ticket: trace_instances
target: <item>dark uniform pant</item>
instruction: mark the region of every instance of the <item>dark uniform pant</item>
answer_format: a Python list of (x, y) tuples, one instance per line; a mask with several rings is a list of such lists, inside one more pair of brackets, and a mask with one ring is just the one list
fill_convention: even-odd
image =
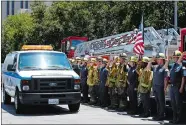
[(173, 113), (173, 120), (178, 120), (178, 122), (181, 118), (182, 103), (182, 99), (181, 95), (179, 91), (179, 87), (175, 86), (171, 86), (170, 91), (171, 102)]
[(136, 112), (137, 112), (138, 103), (137, 96), (137, 90), (135, 90), (135, 87), (129, 85), (128, 92), (129, 98), (130, 110), (135, 113)]
[(95, 85), (93, 86), (89, 86), (90, 102), (92, 103), (96, 103), (97, 99), (96, 94), (96, 89)]
[(156, 85), (154, 87), (153, 85), (153, 90), (156, 102), (157, 106), (157, 116), (160, 117), (164, 117), (165, 109), (165, 97), (164, 90), (164, 86)]
[(121, 88), (117, 88), (118, 96), (118, 103), (119, 109), (124, 110), (126, 109), (127, 103), (127, 92), (126, 94), (127, 88), (125, 87), (119, 87)]
[(111, 104), (109, 107), (110, 108), (115, 108), (113, 109), (118, 108), (118, 97), (117, 88), (115, 87), (109, 87), (109, 92)]
[(82, 82), (81, 84), (82, 88), (83, 99), (84, 101), (88, 101), (88, 86), (86, 82)]
[(146, 93), (141, 93), (141, 99), (144, 111), (145, 116), (146, 115), (149, 115), (150, 111), (150, 92)]
[(107, 106), (108, 104), (108, 88), (105, 86), (100, 86), (99, 89), (99, 102), (101, 106)]

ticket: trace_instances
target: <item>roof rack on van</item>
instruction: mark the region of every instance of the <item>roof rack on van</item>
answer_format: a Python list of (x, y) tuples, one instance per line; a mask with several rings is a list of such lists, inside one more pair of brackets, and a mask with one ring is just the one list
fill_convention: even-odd
[(23, 45), (21, 50), (23, 51), (34, 50), (53, 50), (53, 47), (50, 45)]

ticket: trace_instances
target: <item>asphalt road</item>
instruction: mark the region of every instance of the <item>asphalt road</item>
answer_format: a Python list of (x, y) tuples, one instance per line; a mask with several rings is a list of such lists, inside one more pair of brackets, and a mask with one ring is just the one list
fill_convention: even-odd
[(73, 113), (69, 112), (68, 107), (67, 105), (53, 106), (30, 106), (26, 108), (24, 114), (17, 115), (15, 112), (14, 108), (14, 104), (13, 102), (9, 105), (4, 105), (2, 102), (2, 124), (157, 124), (168, 123), (168, 121), (166, 120), (162, 122), (163, 121), (154, 121), (153, 122), (152, 117), (146, 118), (140, 118), (137, 116), (130, 116), (125, 113), (127, 112), (120, 112), (110, 111), (97, 107), (93, 107), (86, 105), (81, 105), (80, 110), (79, 112), (75, 113)]

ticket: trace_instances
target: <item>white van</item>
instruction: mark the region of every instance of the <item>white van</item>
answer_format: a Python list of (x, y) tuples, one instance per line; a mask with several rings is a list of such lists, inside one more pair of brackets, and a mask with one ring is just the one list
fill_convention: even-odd
[(45, 105), (56, 104), (54, 105), (61, 104), (68, 104), (69, 109), (74, 112), (78, 111), (80, 106), (81, 93), (80, 92), (80, 77), (73, 70), (65, 54), (61, 52), (41, 50), (34, 50), (30, 51), (18, 51), (10, 53), (6, 56), (2, 70), (3, 98), (4, 104), (11, 104), (11, 97), (13, 97), (15, 101), (15, 107), (16, 113), (21, 113), (25, 105)]

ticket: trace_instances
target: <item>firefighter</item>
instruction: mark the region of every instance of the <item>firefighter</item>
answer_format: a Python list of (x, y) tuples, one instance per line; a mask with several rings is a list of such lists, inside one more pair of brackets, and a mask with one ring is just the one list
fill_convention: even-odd
[(73, 66), (74, 71), (79, 75), (80, 75), (81, 63), (81, 58), (80, 57), (76, 57), (75, 60), (75, 64)]
[(137, 114), (138, 101), (137, 98), (138, 100), (137, 95), (137, 90), (139, 82), (138, 81), (137, 65), (138, 59), (136, 56), (132, 56), (130, 57), (130, 61), (129, 63), (130, 67), (128, 71), (127, 81), (128, 85), (128, 89), (129, 101), (129, 110), (128, 114), (135, 115), (133, 114)]
[[(174, 62), (172, 66), (170, 68), (170, 85), (171, 83), (170, 92), (171, 102), (173, 113), (173, 120), (169, 122), (174, 123), (179, 123), (181, 119), (182, 103), (183, 103), (182, 100), (182, 96), (184, 89), (184, 80), (183, 69), (181, 63), (182, 58), (185, 53), (183, 54), (181, 54), (181, 52), (177, 50), (176, 50), (173, 55), (173, 58)], [(166, 92), (166, 87), (165, 90)]]
[(100, 56), (98, 56), (97, 59), (97, 64), (98, 78), (98, 84), (95, 85), (96, 95), (96, 97), (97, 101), (96, 106), (100, 106), (99, 92), (99, 86), (101, 81), (100, 80), (100, 73), (101, 71), (103, 58)]
[(149, 63), (151, 68), (152, 67), (153, 72), (153, 92), (155, 97), (157, 108), (157, 116), (152, 118), (155, 120), (162, 120), (164, 119), (165, 111), (165, 100), (164, 85), (166, 84), (167, 80), (167, 76), (168, 76), (166, 68), (164, 67), (165, 63), (165, 55), (162, 53), (158, 53), (156, 56), (157, 64), (156, 66), (152, 66), (152, 63), (153, 61), (154, 63), (154, 59), (153, 57)]
[(90, 100), (89, 105), (93, 105), (97, 103), (96, 92), (95, 84), (96, 86), (98, 83), (98, 72), (96, 64), (96, 58), (91, 58), (90, 61), (90, 65), (88, 69), (88, 74), (87, 83), (89, 87)]
[(110, 98), (111, 103), (109, 107), (108, 108), (108, 109), (112, 109), (114, 110), (118, 108), (117, 91), (116, 85), (117, 79), (117, 71), (116, 62), (117, 62), (119, 58), (120, 57), (116, 56), (114, 57), (114, 61), (110, 63), (109, 64), (109, 70), (108, 68), (109, 73), (107, 81), (107, 84), (106, 85), (108, 86)]
[(125, 61), (127, 57), (128, 56), (124, 53), (120, 54), (120, 59), (118, 61), (120, 62), (116, 63), (117, 69), (117, 80), (116, 84), (118, 95), (118, 111), (122, 111), (126, 110), (127, 102), (127, 66)]
[(108, 105), (108, 89), (106, 85), (108, 75), (108, 71), (107, 66), (108, 60), (107, 59), (103, 59), (102, 64), (102, 66), (100, 72), (100, 79), (99, 92), (99, 96), (100, 106), (103, 107), (107, 107)]
[(83, 101), (81, 102), (85, 103), (88, 103), (88, 89), (87, 80), (88, 72), (87, 65), (88, 59), (86, 58), (83, 59), (83, 64), (80, 72), (81, 84), (83, 97)]
[(142, 59), (142, 63), (141, 68), (139, 72), (139, 79), (138, 92), (140, 93), (141, 97), (141, 99), (143, 107), (144, 112), (139, 116), (145, 117), (149, 117), (150, 115), (150, 94), (152, 83), (151, 84), (152, 80), (152, 74), (151, 69), (147, 67), (148, 63), (151, 60), (147, 57), (143, 57)]

